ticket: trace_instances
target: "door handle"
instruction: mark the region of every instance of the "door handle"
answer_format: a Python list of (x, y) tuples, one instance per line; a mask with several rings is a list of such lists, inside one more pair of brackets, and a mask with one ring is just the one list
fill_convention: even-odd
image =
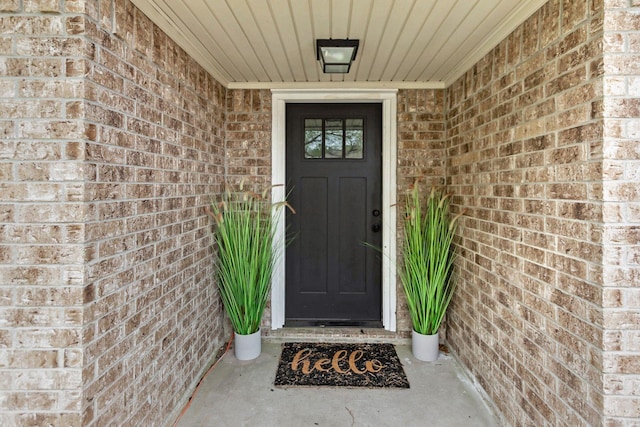
[(375, 224), (373, 224), (371, 228), (372, 231), (377, 233), (378, 232), (381, 230), (381, 225), (377, 223)]

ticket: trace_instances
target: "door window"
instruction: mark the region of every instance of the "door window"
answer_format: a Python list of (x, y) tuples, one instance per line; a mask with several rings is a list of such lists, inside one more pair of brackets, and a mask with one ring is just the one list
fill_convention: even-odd
[(335, 119), (305, 118), (304, 123), (304, 140), (305, 148), (304, 153), (305, 159), (364, 159), (364, 154), (363, 144), (364, 138), (364, 118)]

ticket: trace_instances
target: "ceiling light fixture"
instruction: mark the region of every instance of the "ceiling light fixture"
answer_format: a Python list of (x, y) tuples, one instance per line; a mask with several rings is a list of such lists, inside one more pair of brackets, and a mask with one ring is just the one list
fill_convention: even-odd
[(316, 39), (317, 60), (321, 62), (322, 68), (324, 73), (348, 73), (350, 69), (352, 61), (355, 59), (359, 44), (359, 40), (339, 39)]

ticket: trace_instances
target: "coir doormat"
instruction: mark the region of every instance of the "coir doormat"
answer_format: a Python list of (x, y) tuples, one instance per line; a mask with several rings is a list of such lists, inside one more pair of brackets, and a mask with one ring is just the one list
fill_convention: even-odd
[(375, 387), (409, 388), (409, 383), (401, 363), (392, 344), (347, 344), (325, 343), (284, 343), (277, 370), (274, 385), (280, 387), (297, 386), (314, 386)]

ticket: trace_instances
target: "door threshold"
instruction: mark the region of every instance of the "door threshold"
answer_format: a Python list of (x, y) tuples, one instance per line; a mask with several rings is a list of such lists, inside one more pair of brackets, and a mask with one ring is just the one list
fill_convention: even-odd
[(291, 341), (302, 342), (300, 341), (323, 342), (358, 342), (381, 343), (406, 344), (410, 342), (410, 332), (392, 332), (382, 328), (374, 327), (376, 328), (353, 326), (330, 326), (326, 327), (310, 326), (297, 326), (295, 327), (287, 327), (274, 330), (264, 330), (264, 337), (276, 342)]
[(348, 328), (369, 328), (367, 329), (383, 328), (382, 321), (357, 321), (342, 319), (338, 320), (318, 319), (320, 320), (297, 319), (290, 319), (285, 321), (284, 328), (297, 327), (318, 327), (322, 328), (326, 327), (335, 328), (339, 328), (343, 327)]

